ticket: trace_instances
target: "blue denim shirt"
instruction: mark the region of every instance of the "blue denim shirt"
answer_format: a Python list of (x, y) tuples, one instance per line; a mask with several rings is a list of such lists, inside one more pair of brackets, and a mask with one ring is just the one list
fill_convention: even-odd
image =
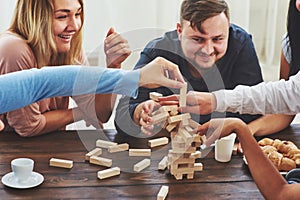
[(44, 67), (40, 69), (33, 69), (20, 71), (7, 74), (0, 76), (0, 97), (1, 101), (0, 106), (0, 113), (4, 113), (13, 110), (18, 109), (45, 98), (57, 96), (73, 96), (85, 94), (107, 93), (124, 94), (122, 95), (136, 96), (137, 92), (140, 75), (139, 71), (128, 72), (123, 70), (109, 69), (100, 67), (74, 66), (65, 66), (61, 67)]
[[(163, 37), (155, 39), (148, 43), (147, 45), (141, 53), (140, 58), (134, 69), (140, 68), (151, 61), (158, 56), (163, 57), (178, 65), (181, 72), (189, 85), (188, 90), (202, 91), (205, 92), (210, 91), (210, 92), (222, 89), (232, 89), (238, 85), (254, 85), (263, 81), (261, 70), (252, 39), (248, 33), (238, 26), (230, 24), (228, 46), (226, 53), (221, 59), (217, 61), (216, 65), (203, 74), (200, 75), (204, 78), (196, 78), (192, 76), (188, 67), (189, 64), (184, 55), (181, 46), (176, 30), (165, 33)], [(143, 88), (139, 89), (138, 97), (135, 99), (126, 97), (122, 97), (117, 108), (115, 123), (118, 131), (129, 132), (136, 136), (140, 131), (140, 127), (135, 124), (131, 119), (136, 106), (140, 103), (149, 99), (149, 92), (155, 91), (160, 93), (164, 96), (170, 95), (174, 93), (180, 93), (176, 90), (171, 90), (165, 87), (161, 87), (154, 90)], [(219, 113), (215, 112), (210, 115), (192, 115), (193, 119), (203, 123), (208, 121), (212, 117), (237, 117), (248, 123), (257, 118), (261, 115), (242, 115), (234, 113)]]

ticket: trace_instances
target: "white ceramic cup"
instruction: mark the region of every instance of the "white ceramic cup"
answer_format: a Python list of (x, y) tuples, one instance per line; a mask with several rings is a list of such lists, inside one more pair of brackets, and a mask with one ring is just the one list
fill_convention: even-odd
[(219, 161), (220, 162), (229, 162), (231, 159), (231, 157), (233, 149), (236, 136), (236, 135), (237, 134), (233, 133), (216, 141), (215, 146), (215, 160)]
[(23, 183), (21, 182), (26, 182), (31, 175), (33, 171), (34, 163), (34, 162), (32, 159), (28, 158), (17, 158), (11, 161), (11, 167), (15, 177), (17, 177), (18, 181), (18, 182)]

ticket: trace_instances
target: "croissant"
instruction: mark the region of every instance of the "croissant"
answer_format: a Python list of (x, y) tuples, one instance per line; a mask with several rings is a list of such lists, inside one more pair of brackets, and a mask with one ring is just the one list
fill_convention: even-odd
[(264, 138), (257, 143), (260, 145), (263, 152), (271, 161), (278, 169), (280, 171), (289, 171), (297, 167), (297, 165), (300, 165), (300, 150), (293, 142), (289, 141), (282, 141), (278, 139), (273, 140), (273, 139), (268, 138)]
[(279, 152), (286, 154), (289, 152), (289, 151), (298, 149), (297, 147), (293, 142), (289, 141), (282, 141), (278, 146), (278, 148), (277, 148)]
[(281, 161), (279, 167), (278, 165), (278, 170), (283, 171), (289, 171), (295, 168), (296, 168), (296, 164), (295, 161), (286, 157), (283, 157)]
[(264, 138), (257, 143), (261, 146), (271, 145), (270, 146), (273, 144), (274, 140), (269, 138)]

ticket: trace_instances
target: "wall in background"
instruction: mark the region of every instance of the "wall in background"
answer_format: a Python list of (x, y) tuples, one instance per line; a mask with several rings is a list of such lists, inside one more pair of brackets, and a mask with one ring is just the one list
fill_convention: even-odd
[[(86, 17), (84, 31), (84, 47), (90, 59), (92, 64), (96, 64), (105, 65), (102, 45), (107, 31), (110, 27), (114, 27), (116, 31), (124, 35), (128, 40), (134, 54), (125, 62), (124, 66), (130, 69), (138, 57), (138, 53), (145, 45), (148, 41), (161, 35), (166, 31), (174, 29), (179, 19), (179, 10), (182, 0), (100, 0), (85, 0)], [(281, 46), (280, 40), (286, 29), (286, 16), (289, 0), (243, 0), (242, 4), (240, 0), (227, 0), (230, 7), (231, 21), (241, 26), (252, 34), (259, 58), (265, 70), (273, 69), (278, 70)], [(0, 0), (0, 32), (4, 31), (10, 23), (16, 0)]]

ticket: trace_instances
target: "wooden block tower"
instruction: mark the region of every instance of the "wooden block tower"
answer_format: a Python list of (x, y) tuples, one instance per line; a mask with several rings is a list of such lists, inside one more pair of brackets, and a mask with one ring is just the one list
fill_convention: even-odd
[[(203, 167), (202, 163), (195, 163), (196, 159), (201, 157), (201, 152), (196, 150), (204, 143), (206, 136), (200, 136), (197, 134), (193, 133), (193, 129), (197, 127), (199, 124), (191, 119), (190, 113), (178, 114), (178, 106), (162, 106), (155, 112), (154, 112), (152, 117), (155, 119), (159, 118), (161, 120), (154, 120), (154, 124), (162, 123), (162, 127), (166, 129), (171, 135), (171, 143), (172, 149), (170, 149), (168, 153), (168, 157), (167, 166), (173, 176), (178, 180), (183, 179), (183, 176), (186, 175), (187, 179), (193, 179), (195, 171), (202, 171)], [(180, 106), (186, 106), (186, 100), (187, 84), (185, 84), (180, 91), (180, 97), (179, 102)]]

